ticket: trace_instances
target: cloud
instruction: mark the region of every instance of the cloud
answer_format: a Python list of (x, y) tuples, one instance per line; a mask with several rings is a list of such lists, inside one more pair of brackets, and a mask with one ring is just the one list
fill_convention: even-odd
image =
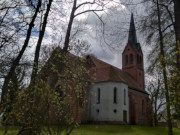
[(94, 14), (93, 13), (89, 14), (88, 14), (87, 18), (83, 20), (84, 19), (79, 20), (82, 22), (85, 21), (87, 25), (88, 29), (88, 32), (81, 37), (82, 38), (88, 41), (91, 45), (90, 50), (87, 52), (94, 55), (98, 58), (106, 62), (119, 68), (123, 67), (122, 66), (122, 52), (127, 42), (128, 37), (128, 33), (130, 18), (130, 13), (124, 8), (118, 8), (120, 9), (114, 8), (110, 8), (108, 11), (100, 14), (99, 15), (104, 23), (104, 27), (102, 27), (102, 24), (98, 17)]
[[(111, 8), (113, 9), (109, 9), (106, 13), (101, 14), (102, 20), (103, 20), (105, 24), (104, 29), (104, 33), (102, 33), (102, 26), (100, 21), (96, 15), (94, 14), (89, 14), (86, 20), (88, 26), (90, 27), (89, 32), (90, 35), (88, 37), (82, 37), (84, 38), (90, 42), (91, 46), (90, 53), (94, 54), (96, 56), (100, 59), (119, 68), (123, 67), (122, 66), (122, 53), (126, 44), (127, 44), (129, 27), (130, 21), (131, 12), (127, 9), (125, 8), (121, 9)], [(137, 29), (137, 37), (139, 42), (140, 42), (144, 56), (144, 64), (145, 69), (148, 66), (147, 59), (146, 60), (147, 53), (150, 48), (145, 43), (144, 37), (141, 32)], [(139, 23), (139, 19), (140, 19), (137, 13), (135, 13), (134, 16), (136, 28), (137, 28)]]
[[(97, 12), (100, 18), (101, 17), (104, 22), (104, 29), (101, 28), (103, 28), (101, 22), (97, 16), (96, 14), (90, 13), (83, 14), (83, 17), (81, 16), (74, 20), (73, 27), (71, 34), (72, 37), (78, 30), (78, 34), (74, 36), (74, 38), (88, 41), (91, 45), (90, 50), (87, 52), (93, 54), (96, 56), (100, 59), (108, 63), (118, 67), (121, 68), (122, 66), (122, 51), (123, 51), (128, 39), (128, 34), (130, 18), (131, 13), (129, 11), (125, 6), (121, 6), (114, 8), (114, 4), (113, 6), (105, 11), (107, 12)], [(46, 38), (43, 39), (43, 44), (57, 44), (62, 47), (64, 42), (64, 39), (67, 27), (70, 11), (67, 7), (69, 6), (70, 8), (70, 4), (66, 7), (62, 7), (61, 9), (55, 10), (51, 10), (50, 14), (48, 18), (48, 24), (46, 30)], [(52, 8), (60, 6), (56, 4), (58, 3), (54, 3)], [(137, 34), (138, 36), (139, 38), (139, 34)]]

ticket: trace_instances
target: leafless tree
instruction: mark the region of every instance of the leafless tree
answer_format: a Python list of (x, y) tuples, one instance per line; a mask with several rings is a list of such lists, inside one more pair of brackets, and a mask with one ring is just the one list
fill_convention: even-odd
[(37, 5), (36, 5), (32, 5), (33, 9), (35, 7), (33, 6), (37, 7), (33, 10), (35, 10), (33, 15), (32, 18), (32, 19), (28, 25), (28, 28), (26, 37), (23, 45), (20, 51), (17, 56), (13, 61), (11, 66), (4, 80), (3, 87), (2, 86), (1, 102), (1, 108), (2, 110), (2, 105), (4, 102), (5, 101), (8, 87), (8, 85), (12, 76), (14, 73), (16, 68), (19, 64), (19, 62), (23, 55), (28, 45), (31, 35), (32, 29), (33, 29), (35, 20), (40, 9), (41, 5), (41, 0), (38, 0), (38, 1)]
[(148, 84), (147, 89), (149, 93), (151, 106), (153, 107), (152, 116), (154, 122), (154, 126), (158, 126), (158, 119), (159, 119), (161, 114), (165, 109), (165, 101), (164, 88), (162, 82), (162, 78), (159, 76), (162, 76), (158, 73), (153, 73), (153, 75), (151, 74), (149, 78), (148, 76), (148, 82), (147, 82)]

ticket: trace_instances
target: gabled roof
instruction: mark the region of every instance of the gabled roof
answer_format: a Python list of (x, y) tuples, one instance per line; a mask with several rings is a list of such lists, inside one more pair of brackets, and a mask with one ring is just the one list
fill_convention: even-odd
[(131, 75), (126, 72), (124, 72), (120, 69), (107, 63), (96, 58), (92, 56), (89, 56), (89, 60), (90, 58), (94, 65), (92, 68), (94, 68), (96, 73), (96, 77), (95, 81), (96, 83), (101, 82), (111, 81), (116, 82), (122, 82), (127, 84), (129, 88), (142, 92), (147, 94), (144, 90), (140, 90), (142, 89), (137, 85), (137, 83), (133, 78)]
[[(113, 81), (114, 82), (122, 82), (127, 84), (129, 88), (148, 94), (145, 91), (140, 89), (136, 82), (131, 75), (126, 72), (124, 72), (120, 69), (105, 62), (96, 58), (93, 56), (88, 56), (87, 59), (88, 59), (88, 63), (87, 63), (83, 66), (86, 66), (94, 71), (95, 71), (95, 80), (92, 80), (96, 83), (101, 82)], [(53, 52), (47, 63), (45, 65), (40, 72), (48, 75), (52, 72), (48, 66), (52, 64), (47, 64), (52, 61), (57, 67), (58, 69), (59, 65), (58, 64), (59, 58), (57, 57), (60, 52), (61, 54), (61, 50), (60, 48), (56, 48)], [(79, 64), (80, 66), (81, 61), (78, 61), (78, 59), (82, 59), (81, 58), (70, 53), (67, 54), (68, 58), (68, 63), (73, 65), (73, 62), (75, 62), (77, 66), (78, 65), (77, 62), (80, 62)], [(45, 76), (44, 78), (46, 78)]]

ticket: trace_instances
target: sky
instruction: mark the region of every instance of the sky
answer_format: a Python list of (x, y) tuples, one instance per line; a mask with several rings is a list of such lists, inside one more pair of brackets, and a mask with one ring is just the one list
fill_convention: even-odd
[[(102, 60), (119, 68), (122, 68), (122, 53), (126, 44), (127, 44), (128, 39), (128, 35), (130, 20), (131, 13), (134, 13), (135, 25), (137, 26), (138, 21), (139, 17), (142, 12), (143, 9), (141, 5), (131, 6), (118, 5), (117, 7), (108, 9), (106, 12), (100, 13), (100, 15), (104, 21), (105, 23), (104, 32), (105, 30), (105, 35), (104, 37), (106, 41), (105, 42), (102, 38), (102, 33), (99, 33), (100, 29), (98, 28), (101, 27), (99, 20), (94, 14), (89, 14), (88, 18), (84, 17), (87, 22), (88, 26), (92, 29), (89, 30), (90, 34), (90, 35), (95, 38), (89, 38), (88, 34), (84, 37), (88, 37), (88, 39), (84, 39), (88, 40), (91, 45), (90, 49), (89, 49), (88, 53), (95, 55), (98, 58)], [(145, 47), (145, 41), (144, 41), (142, 36), (138, 30), (137, 33), (137, 38), (140, 43), (145, 56), (145, 58), (148, 50), (146, 45)], [(84, 36), (84, 35), (81, 37), (83, 40)], [(147, 65), (146, 63), (145, 68)], [(146, 59), (143, 60), (146, 61)]]
[[(138, 28), (139, 28), (139, 20), (141, 19), (141, 15), (144, 14), (145, 7), (141, 6), (143, 4), (131, 5), (126, 4), (128, 5), (123, 5), (116, 8), (113, 8), (107, 11), (109, 14), (107, 12), (108, 15), (105, 14), (104, 21), (105, 19), (106, 25), (105, 29), (107, 32), (105, 38), (108, 43), (108, 46), (105, 42), (101, 41), (101, 38), (97, 36), (97, 37), (98, 38), (93, 41), (91, 41), (92, 44), (90, 49), (90, 53), (94, 54), (98, 58), (102, 60), (119, 68), (122, 68), (122, 53), (126, 45), (128, 40), (128, 35), (130, 22), (131, 12), (132, 14), (133, 12), (134, 16), (135, 25), (137, 29), (137, 39), (140, 44), (141, 44), (142, 50), (144, 54), (144, 64), (145, 70), (149, 63), (146, 57), (151, 47), (147, 45), (145, 41), (144, 36)], [(90, 17), (92, 27), (94, 28), (92, 32), (96, 31), (98, 26), (97, 27), (96, 21), (99, 21), (94, 17)], [(131, 0), (126, 0), (125, 2), (133, 4), (129, 1)], [(139, 0), (134, 0), (135, 3), (139, 3)]]
[[(79, 40), (89, 45), (89, 49), (85, 52), (82, 52), (87, 55), (91, 54), (95, 56), (99, 59), (117, 67), (121, 69), (122, 67), (122, 53), (126, 44), (128, 40), (128, 33), (131, 13), (133, 13), (136, 27), (137, 27), (139, 16), (143, 13), (143, 9), (142, 5), (136, 5), (116, 4), (119, 2), (125, 3), (122, 1), (124, 1), (130, 4), (132, 0), (115, 0), (115, 3), (108, 3), (106, 9), (102, 12), (96, 12), (102, 20), (104, 24), (103, 30), (102, 28), (102, 24), (99, 18), (95, 14), (91, 13), (86, 13), (79, 16), (74, 20), (73, 24), (73, 28), (71, 32), (71, 36), (72, 40), (71, 40), (70, 44), (73, 44)], [(59, 0), (54, 0), (54, 3), (52, 5), (52, 9), (48, 17), (48, 21), (44, 38), (43, 37), (42, 47), (48, 47), (50, 48), (59, 46), (63, 47), (64, 40), (68, 22), (69, 22), (69, 18), (72, 6), (72, 3), (68, 3), (67, 1), (73, 1), (71, 0), (62, 0), (62, 2), (56, 2)], [(38, 33), (33, 32), (30, 41), (28, 48), (25, 53), (23, 59), (29, 59), (33, 62), (34, 56), (34, 52), (38, 37)], [(147, 63), (146, 56), (149, 49), (145, 44), (142, 34), (137, 30), (137, 38), (141, 45), (144, 55), (144, 59), (145, 67), (147, 67)], [(87, 6), (83, 7), (76, 12), (76, 14), (84, 10), (94, 8), (98, 9), (97, 5), (92, 6)], [(27, 12), (26, 16), (30, 16), (29, 8), (22, 8), (22, 12)], [(25, 39), (26, 38), (22, 36), (19, 40), (19, 44), (22, 45)], [(32, 29), (35, 31), (39, 29), (39, 25), (35, 24), (35, 27)], [(80, 2), (84, 2), (85, 0), (78, 0)], [(31, 74), (31, 70), (28, 70), (29, 74)], [(73, 50), (70, 52), (76, 54)], [(106, 2), (110, 2), (109, 0), (105, 0)], [(91, 0), (87, 0), (85, 1), (93, 1)], [(133, 0), (134, 1), (140, 1), (138, 0)], [(17, 16), (12, 16), (15, 18)]]
[[(128, 33), (131, 13), (135, 13), (134, 14), (135, 25), (137, 26), (137, 18), (139, 14), (139, 6), (134, 7), (121, 4), (120, 5), (110, 3), (105, 11), (101, 12), (97, 12), (105, 24), (103, 30), (104, 34), (102, 34), (102, 25), (100, 20), (95, 14), (91, 13), (86, 13), (79, 16), (74, 20), (73, 24), (73, 28), (71, 32), (72, 39), (72, 45), (75, 41), (80, 40), (84, 41), (90, 46), (88, 51), (84, 52), (86, 55), (91, 54), (104, 61), (119, 68), (122, 68), (122, 53), (126, 44), (128, 40)], [(48, 18), (48, 23), (46, 29), (46, 33), (43, 40), (43, 46), (47, 46), (52, 47), (53, 45), (62, 47), (63, 45), (66, 31), (70, 13), (72, 5), (68, 3), (64, 4), (60, 3), (56, 3), (54, 2), (52, 6), (53, 10), (52, 9)], [(31, 52), (33, 57), (34, 51), (36, 42), (39, 34), (33, 34), (33, 38), (30, 41), (30, 47), (32, 47), (31, 51), (25, 52), (28, 56)], [(145, 56), (146, 56), (147, 46), (144, 46), (144, 42), (141, 36), (137, 30), (137, 38), (140, 43)], [(91, 7), (84, 7), (76, 12), (78, 13), (87, 9), (97, 8), (96, 5)], [(119, 0), (114, 1), (119, 2)], [(70, 51), (73, 53), (75, 51)], [(75, 35), (75, 33), (79, 33)], [(39, 29), (38, 28), (33, 29)], [(146, 61), (146, 59), (143, 60)]]
[[(76, 41), (78, 39), (86, 41), (90, 46), (89, 49), (85, 54), (91, 54), (104, 61), (119, 68), (122, 68), (122, 51), (123, 51), (128, 39), (128, 32), (130, 21), (131, 12), (135, 13), (134, 14), (135, 24), (136, 22), (137, 11), (140, 11), (131, 7), (127, 7), (123, 5), (110, 4), (107, 9), (103, 12), (98, 12), (98, 15), (101, 17), (105, 24), (104, 27), (104, 36), (102, 33), (102, 27), (101, 23), (99, 19), (96, 15), (92, 13), (88, 14), (88, 13), (82, 15), (78, 17), (74, 20), (73, 28), (71, 34), (72, 35), (77, 32), (78, 29), (79, 33), (75, 36)], [(46, 38), (44, 38), (44, 43), (55, 44), (57, 44), (62, 47), (64, 41), (63, 40), (65, 36), (66, 29), (68, 20), (69, 20), (68, 16), (70, 13), (71, 5), (66, 4), (63, 8), (64, 9), (58, 12), (56, 11), (52, 11), (50, 16), (49, 19), (49, 25), (46, 29), (46, 33), (47, 32), (49, 36), (46, 35)], [(141, 36), (140, 36), (137, 31), (137, 35), (138, 41), (141, 41)], [(142, 44), (142, 49), (145, 54), (144, 47), (143, 43), (139, 42)], [(83, 10), (90, 8), (94, 8), (92, 7), (83, 7)], [(58, 6), (60, 5), (54, 5), (54, 7)], [(82, 10), (80, 9), (81, 10), (76, 12), (78, 13)], [(116, 1), (119, 2), (119, 0)]]

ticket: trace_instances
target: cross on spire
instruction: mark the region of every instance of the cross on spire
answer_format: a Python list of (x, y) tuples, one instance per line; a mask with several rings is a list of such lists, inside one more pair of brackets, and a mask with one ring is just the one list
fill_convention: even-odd
[(132, 12), (131, 17), (130, 25), (129, 32), (128, 43), (131, 45), (134, 50), (137, 50), (137, 39), (135, 26), (134, 21), (133, 14)]

